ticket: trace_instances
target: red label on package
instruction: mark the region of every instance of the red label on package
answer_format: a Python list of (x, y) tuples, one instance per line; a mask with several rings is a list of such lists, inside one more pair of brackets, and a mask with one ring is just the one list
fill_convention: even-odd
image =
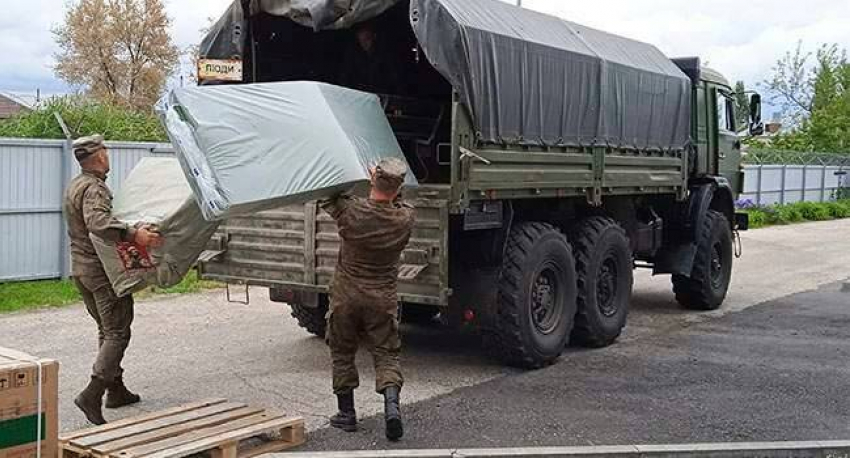
[(117, 251), (125, 270), (130, 271), (151, 270), (156, 268), (146, 248), (130, 242), (119, 242), (117, 245)]

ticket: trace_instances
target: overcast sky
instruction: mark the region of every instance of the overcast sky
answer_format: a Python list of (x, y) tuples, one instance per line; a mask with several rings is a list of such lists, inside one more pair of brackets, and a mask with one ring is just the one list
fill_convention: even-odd
[[(671, 56), (699, 56), (733, 80), (743, 79), (751, 86), (765, 78), (776, 60), (802, 40), (805, 47), (813, 49), (820, 43), (836, 43), (850, 49), (850, 0), (720, 0), (700, 1), (664, 0), (523, 0), (525, 7), (549, 13), (596, 28), (652, 43)], [(0, 0), (3, 12), (0, 16), (0, 91), (33, 92), (38, 88), (45, 94), (66, 92), (70, 89), (52, 75), (53, 55), (56, 49), (50, 29), (62, 20), (66, 0)], [(231, 0), (166, 0), (176, 42), (182, 48), (199, 41), (201, 29), (210, 17), (219, 18)]]

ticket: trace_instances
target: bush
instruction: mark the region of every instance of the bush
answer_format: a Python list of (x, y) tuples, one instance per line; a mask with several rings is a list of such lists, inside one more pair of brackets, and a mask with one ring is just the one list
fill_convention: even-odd
[(802, 202), (795, 205), (799, 209), (804, 220), (813, 221), (825, 221), (833, 218), (828, 204), (809, 202)]
[(850, 218), (850, 200), (843, 200), (845, 201), (828, 202), (827, 207), (831, 217), (835, 219)]
[(22, 113), (8, 120), (0, 122), (0, 137), (29, 138), (64, 139), (65, 136), (53, 113), (60, 113), (74, 138), (95, 133), (103, 134), (107, 140), (118, 141), (141, 141), (164, 142), (169, 140), (157, 117), (151, 112), (141, 112), (115, 105), (98, 102), (81, 96), (55, 97), (33, 111)]
[(804, 217), (799, 205), (797, 204), (790, 204), (786, 205), (782, 205), (776, 206), (776, 220), (778, 224), (785, 224), (805, 221)]
[(755, 229), (767, 226), (768, 225), (767, 214), (763, 210), (759, 209), (751, 209), (745, 211), (749, 216), (750, 228)]
[(761, 207), (754, 205), (739, 205), (740, 209), (749, 215), (751, 228), (755, 229), (773, 225), (783, 225), (805, 221), (824, 221), (836, 219), (850, 218), (850, 199), (829, 202), (802, 202), (790, 204)]

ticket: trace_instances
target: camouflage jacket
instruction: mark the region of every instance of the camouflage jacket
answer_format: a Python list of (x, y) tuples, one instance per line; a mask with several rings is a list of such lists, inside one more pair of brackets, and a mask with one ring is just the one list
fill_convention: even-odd
[(350, 196), (341, 196), (336, 198), (320, 202), (321, 207), (336, 220), (342, 241), (338, 259), (338, 263), (334, 277), (334, 288), (339, 287), (341, 282), (364, 290), (389, 289), (395, 290), (401, 254), (409, 242), (415, 219), (413, 207), (401, 201), (386, 203)]
[(89, 236), (90, 233), (110, 242), (131, 241), (135, 238), (135, 228), (119, 221), (112, 216), (112, 194), (105, 182), (105, 176), (91, 171), (85, 171), (72, 180), (65, 192), (63, 208), (68, 227), (71, 248), (72, 274), (76, 276), (87, 276), (104, 275), (103, 267)]

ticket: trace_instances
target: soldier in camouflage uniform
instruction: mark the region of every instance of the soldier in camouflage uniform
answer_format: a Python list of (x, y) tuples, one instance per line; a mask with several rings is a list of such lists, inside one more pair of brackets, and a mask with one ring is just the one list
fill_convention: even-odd
[(159, 246), (161, 242), (160, 236), (149, 227), (134, 228), (117, 220), (111, 214), (112, 195), (105, 182), (109, 167), (108, 153), (100, 135), (77, 139), (73, 144), (73, 150), (83, 172), (71, 181), (64, 195), (64, 210), (71, 245), (72, 273), (75, 283), (83, 298), (88, 312), (98, 325), (99, 337), (99, 352), (94, 365), (90, 383), (75, 399), (75, 403), (84, 413), (89, 421), (95, 424), (105, 424), (101, 409), (103, 396), (106, 392), (106, 407), (115, 408), (139, 402), (140, 397), (127, 389), (123, 382), (121, 362), (130, 339), (133, 316), (133, 296), (117, 297), (106, 274), (89, 236), (90, 232), (110, 242), (134, 242), (141, 246)]
[(397, 199), (407, 171), (407, 165), (399, 159), (382, 160), (372, 171), (372, 188), (368, 199), (346, 196), (342, 196), (323, 202), (322, 206), (337, 222), (342, 243), (332, 286), (327, 332), (333, 363), (333, 388), (338, 400), (339, 411), (331, 420), (331, 425), (349, 432), (356, 431), (357, 425), (353, 391), (359, 386), (359, 379), (354, 356), (362, 342), (373, 355), (376, 374), (376, 390), (385, 397), (386, 436), (391, 440), (398, 440), (404, 435), (399, 406), (399, 396), (403, 381), (399, 361), (401, 345), (398, 329), (397, 277), (400, 257), (410, 238), (414, 220), (414, 209)]

